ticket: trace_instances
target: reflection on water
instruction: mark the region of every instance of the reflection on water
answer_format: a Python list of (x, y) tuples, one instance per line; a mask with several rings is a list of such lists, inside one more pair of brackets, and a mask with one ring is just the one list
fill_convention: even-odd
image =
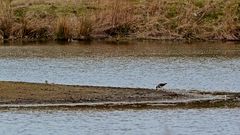
[(0, 46), (0, 80), (37, 82), (43, 82), (48, 79), (48, 82), (68, 84), (91, 85), (115, 86), (130, 87), (141, 87), (154, 88), (157, 83), (162, 82), (168, 82), (167, 88), (182, 89), (194, 89), (215, 90), (236, 91), (240, 91), (240, 85), (238, 80), (240, 80), (240, 44), (230, 43), (199, 43), (195, 44), (173, 43), (142, 42), (140, 43), (136, 43), (122, 44), (116, 45), (101, 43), (84, 44), (76, 43), (63, 45), (59, 45), (55, 43), (50, 43), (42, 45), (7, 46)]
[(169, 135), (211, 135), (215, 134), (226, 135), (236, 135), (240, 133), (240, 116), (239, 109), (206, 109), (184, 110), (178, 109), (176, 110), (136, 110), (114, 111), (96, 111), (92, 110), (78, 111), (17, 111), (4, 111), (0, 112), (0, 134), (5, 135), (3, 134), (14, 135), (16, 134), (21, 135), (32, 134), (39, 135), (62, 134), (66, 135), (79, 134), (90, 134), (111, 135), (134, 134)]

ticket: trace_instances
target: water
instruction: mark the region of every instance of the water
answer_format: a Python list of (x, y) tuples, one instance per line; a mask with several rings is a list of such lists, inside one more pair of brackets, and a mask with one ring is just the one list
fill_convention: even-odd
[[(61, 45), (57, 43), (17, 45), (10, 45), (0, 46), (0, 80), (7, 81), (45, 82), (46, 79), (49, 82), (67, 84), (92, 85), (153, 88), (160, 82), (168, 82), (167, 88), (209, 90), (240, 91), (240, 44), (234, 43), (194, 43), (194, 44), (145, 42), (139, 43), (120, 44), (116, 45), (103, 43), (74, 43)], [(217, 135), (221, 134), (234, 135), (239, 135), (240, 131), (240, 108), (230, 109), (214, 109), (174, 109), (152, 110), (80, 110), (33, 110), (29, 109), (25, 110), (0, 110), (0, 135), (17, 135), (40, 135), (44, 134), (49, 135), (62, 134), (66, 135), (79, 134), (120, 135), (124, 134), (159, 135)]]
[(195, 135), (239, 135), (240, 131), (240, 116), (239, 109), (193, 109), (185, 110), (179, 109), (173, 110), (168, 110), (111, 110), (78, 110), (64, 111), (60, 110), (44, 111), (0, 111), (0, 134), (17, 135), (26, 135), (30, 134), (39, 135), (57, 135), (62, 134), (66, 135), (79, 134), (118, 135), (126, 134), (129, 135), (134, 135), (138, 134), (145, 135)]
[(123, 44), (118, 45), (102, 43), (93, 43), (89, 44), (83, 43), (76, 43), (60, 45), (56, 43), (38, 44), (0, 46), (0, 80), (35, 82), (45, 82), (46, 79), (51, 83), (87, 85), (110, 86), (133, 87), (139, 87), (154, 88), (160, 82), (168, 82), (167, 88), (180, 89), (216, 90), (231, 91), (240, 91), (240, 44), (234, 43), (199, 43), (191, 44), (177, 43), (137, 42), (133, 43)]

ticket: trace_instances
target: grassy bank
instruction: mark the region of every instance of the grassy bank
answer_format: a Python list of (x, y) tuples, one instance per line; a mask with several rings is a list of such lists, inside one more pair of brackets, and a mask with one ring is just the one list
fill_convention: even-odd
[(129, 0), (46, 0), (0, 0), (0, 40), (79, 40), (104, 39), (138, 39), (181, 40), (240, 40), (240, 0), (213, 0)]

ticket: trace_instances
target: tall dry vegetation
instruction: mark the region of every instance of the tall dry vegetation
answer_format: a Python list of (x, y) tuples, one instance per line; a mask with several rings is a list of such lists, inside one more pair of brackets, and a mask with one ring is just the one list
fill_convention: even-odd
[(239, 40), (239, 28), (240, 20), (239, 22), (240, 8), (240, 1), (236, 0), (228, 0), (230, 1), (218, 0), (213, 1), (211, 0), (185, 0), (181, 1), (169, 0), (161, 0), (159, 1), (153, 0), (150, 2), (145, 2), (146, 6), (143, 6), (143, 9), (146, 13), (146, 18), (141, 21), (145, 21), (144, 25), (142, 28), (144, 34), (144, 28), (147, 28), (145, 37), (149, 36), (152, 37), (171, 39), (195, 39), (212, 40), (216, 39), (225, 40)]
[(91, 18), (87, 18), (87, 16), (82, 16), (84, 17), (80, 17), (77, 21), (77, 26), (75, 27), (79, 28), (76, 30), (78, 30), (77, 33), (78, 35), (76, 36), (80, 39), (91, 39), (91, 34), (93, 30), (93, 22)]
[(123, 0), (78, 0), (74, 1), (62, 0), (56, 0), (50, 1), (44, 0), (40, 1), (32, 0), (28, 1), (24, 0), (18, 1), (0, 0), (0, 6), (2, 7), (0, 10), (0, 36), (5, 39), (26, 39), (37, 40), (42, 39), (46, 40), (50, 39), (65, 40), (70, 40), (74, 39), (81, 40), (88, 40), (94, 38), (125, 38), (164, 39), (176, 40), (174, 39), (187, 40), (240, 40), (240, 0), (214, 0), (216, 1), (208, 0)]
[(58, 19), (56, 27), (56, 38), (59, 40), (67, 40), (72, 38), (71, 31), (69, 27), (71, 26), (69, 22), (70, 19), (66, 17), (62, 17)]
[(0, 8), (1, 6), (0, 13), (0, 39), (7, 40), (23, 39), (32, 40), (49, 39), (52, 37), (50, 32), (51, 28), (50, 27), (46, 25), (46, 20), (35, 18), (31, 16), (23, 16), (19, 17), (14, 14), (14, 13), (17, 8), (13, 7), (12, 6), (11, 4), (12, 0), (0, 0)]
[(109, 11), (105, 14), (109, 15), (109, 19), (111, 20), (108, 20), (108, 18), (104, 18), (103, 17), (104, 21), (108, 21), (110, 22), (110, 26), (109, 27), (105, 32), (110, 35), (113, 36), (117, 36), (115, 35), (122, 36), (126, 36), (130, 34), (130, 32), (133, 32), (134, 30), (134, 22), (135, 18), (134, 13), (133, 6), (132, 4), (126, 1), (115, 1), (115, 0), (111, 2), (111, 7)]
[(11, 1), (9, 0), (1, 0), (0, 3), (1, 8), (0, 11), (0, 34), (1, 38), (5, 39), (10, 37), (11, 36), (11, 32), (13, 25), (13, 19), (12, 12), (11, 3), (10, 5)]

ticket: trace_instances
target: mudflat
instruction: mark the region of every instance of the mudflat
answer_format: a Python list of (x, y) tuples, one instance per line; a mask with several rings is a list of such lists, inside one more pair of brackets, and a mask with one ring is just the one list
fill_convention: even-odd
[(240, 93), (231, 93), (217, 92), (213, 93), (197, 91), (180, 92), (176, 92), (171, 90), (159, 90), (139, 88), (126, 88), (89, 86), (67, 85), (40, 83), (13, 82), (8, 82), (2, 81), (0, 84), (0, 107), (7, 107), (13, 105), (45, 105), (49, 106), (54, 105), (71, 105), (75, 104), (80, 107), (85, 106), (83, 107), (91, 106), (88, 104), (94, 104), (94, 107), (102, 106), (107, 107), (107, 106), (116, 107), (120, 106), (123, 107), (125, 106), (130, 107), (144, 107), (142, 106), (160, 107), (179, 106), (184, 107), (189, 106), (200, 107), (204, 107), (227, 106), (239, 106)]
[(161, 90), (148, 89), (136, 88), (126, 88), (108, 87), (86, 86), (69, 85), (49, 84), (32, 83), (18, 82), (0, 82), (0, 104), (25, 104), (32, 103), (30, 104), (37, 103), (68, 103), (99, 102), (118, 102), (123, 101), (128, 102), (135, 101), (156, 101), (170, 99), (180, 99), (187, 98), (190, 96), (178, 94), (173, 92), (169, 92)]

